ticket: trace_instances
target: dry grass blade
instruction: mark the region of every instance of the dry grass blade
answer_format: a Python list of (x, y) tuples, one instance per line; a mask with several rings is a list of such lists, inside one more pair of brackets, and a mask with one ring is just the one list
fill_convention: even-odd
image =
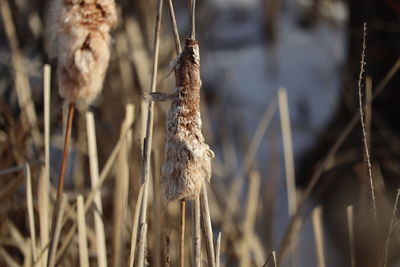
[(48, 251), (46, 247), (49, 242), (49, 216), (50, 212), (49, 207), (50, 177), (50, 106), (51, 84), (51, 71), (50, 66), (46, 64), (44, 67), (44, 85), (44, 139), (44, 151), (45, 163), (44, 167), (41, 172), (39, 179), (38, 188), (38, 197), (37, 195), (38, 203), (39, 218), (40, 224), (39, 223), (40, 231), (40, 249), (42, 252), (39, 262), (43, 263), (39, 266), (45, 266), (45, 260), (47, 259), (47, 255)]
[(245, 213), (244, 228), (243, 244), (242, 246), (240, 266), (244, 267), (247, 266), (252, 266), (251, 262), (250, 243), (253, 242), (252, 238), (254, 234), (254, 226), (256, 219), (258, 204), (260, 181), (261, 179), (259, 173), (255, 171), (250, 173), (250, 183), (247, 196), (246, 215)]
[(77, 200), (77, 212), (78, 236), (79, 250), (79, 254), (80, 266), (83, 267), (88, 267), (89, 265), (89, 261), (88, 246), (87, 242), (86, 225), (85, 215), (84, 208), (84, 202), (83, 197), (82, 195), (78, 195)]
[(67, 196), (62, 193), (57, 197), (56, 202), (54, 207), (53, 218), (53, 224), (51, 233), (50, 238), (51, 236), (48, 254), (47, 265), (47, 267), (51, 267), (55, 266), (55, 257), (59, 239), (62, 226), (62, 219), (67, 202)]
[(217, 239), (217, 241), (215, 251), (215, 257), (216, 261), (215, 265), (216, 267), (220, 267), (220, 256), (221, 240), (221, 232), (219, 232)]
[(363, 108), (364, 108), (362, 100), (362, 85), (363, 75), (365, 71), (364, 68), (366, 64), (365, 59), (366, 39), (367, 23), (364, 22), (363, 27), (363, 38), (361, 58), (360, 73), (359, 72), (358, 86), (359, 106), (360, 118), (362, 129), (364, 147), (370, 183), (371, 192), (372, 204), (374, 215), (375, 220), (377, 220), (376, 202), (375, 189), (372, 174), (372, 168), (369, 151), (368, 144), (366, 128), (364, 119), (364, 115)]
[(350, 249), (351, 265), (352, 267), (356, 266), (355, 263), (355, 258), (354, 235), (354, 217), (353, 206), (351, 205), (352, 206), (348, 206), (346, 210), (347, 214), (348, 227), (349, 237), (349, 245)]
[(200, 197), (201, 211), (202, 215), (203, 227), (205, 239), (206, 250), (207, 252), (208, 266), (210, 266), (214, 267), (215, 265), (215, 254), (213, 238), (213, 233), (209, 205), (206, 185), (203, 185), (203, 186)]
[(32, 180), (31, 175), (30, 168), (28, 164), (26, 164), (26, 195), (27, 203), (28, 215), (29, 225), (31, 240), (32, 247), (33, 257), (34, 262), (38, 261), (37, 260), (36, 237), (36, 234), (34, 216), (33, 200), (32, 189)]
[(384, 250), (384, 255), (383, 266), (385, 267), (387, 266), (387, 262), (389, 249), (389, 244), (392, 233), (392, 231), (394, 231), (396, 223), (395, 224), (396, 218), (396, 214), (398, 206), (400, 194), (400, 188), (399, 190), (398, 188), (396, 197), (395, 202), (393, 209), (392, 216), (389, 227), (388, 233), (386, 239)]
[[(150, 172), (150, 158), (152, 143), (153, 124), (153, 120), (154, 104), (152, 100), (148, 102), (146, 130), (146, 135), (144, 141), (143, 155), (142, 159), (141, 168), (141, 182), (144, 187), (142, 206), (141, 205), (140, 224), (147, 229), (146, 223), (147, 211), (147, 196)], [(153, 66), (150, 89), (150, 92), (155, 92), (156, 90), (157, 75), (158, 63), (159, 52), (160, 38), (160, 34), (161, 22), (163, 6), (163, 0), (158, 0), (158, 8), (156, 16), (156, 22), (154, 38), (153, 51)], [(147, 230), (145, 232), (142, 228), (140, 238), (139, 246), (138, 265), (140, 266), (144, 266), (144, 254), (145, 248), (140, 246), (146, 246), (146, 240), (141, 239), (146, 237)]]
[(317, 206), (319, 207), (314, 208), (312, 212), (312, 219), (314, 234), (315, 245), (316, 249), (317, 259), (317, 266), (320, 267), (324, 267), (326, 266), (325, 262), (324, 247), (324, 242), (323, 233), (322, 220), (321, 216), (322, 210), (321, 206)]
[(144, 186), (142, 185), (140, 188), (137, 200), (136, 205), (133, 223), (132, 229), (131, 244), (130, 254), (129, 263), (129, 267), (133, 267), (134, 266), (135, 254), (136, 246), (137, 234), (139, 222), (139, 214), (142, 201), (143, 197), (143, 190)]
[[(300, 217), (302, 209), (306, 200), (307, 200), (322, 175), (334, 156), (356, 125), (360, 117), (360, 113), (356, 112), (352, 118), (346, 126), (340, 136), (338, 137), (333, 145), (312, 176), (308, 185), (306, 189), (302, 195), (302, 197), (298, 204), (296, 213), (291, 219), (280, 245), (277, 257), (278, 263), (279, 263), (283, 256), (286, 250), (288, 244), (293, 234), (295, 226)], [(372, 98), (373, 101), (383, 90), (400, 68), (400, 56), (392, 66), (385, 76), (380, 82), (375, 89)]]
[(192, 201), (192, 241), (193, 257), (193, 261), (192, 266), (199, 267), (201, 266), (201, 224), (200, 219), (201, 221), (200, 206), (200, 201), (199, 196), (193, 200)]
[[(101, 193), (97, 192), (94, 197), (94, 201), (96, 208), (93, 212), (95, 221), (96, 241), (98, 266), (103, 267), (107, 267), (107, 262), (106, 245), (104, 225), (101, 215), (103, 209), (102, 208)], [(90, 170), (91, 184), (92, 190), (99, 181), (98, 161), (97, 154), (97, 146), (93, 113), (87, 111), (86, 116), (87, 126), (88, 144), (89, 152)]]
[[(125, 140), (118, 157), (116, 172), (116, 182), (114, 196), (114, 203), (113, 234), (113, 250), (112, 258), (113, 266), (121, 266), (124, 258), (125, 230), (125, 223), (127, 212), (127, 207), (129, 184), (129, 156), (131, 144), (131, 137), (132, 133), (130, 129), (129, 134), (125, 138)], [(122, 126), (123, 128), (123, 132), (133, 123), (134, 117), (134, 106), (130, 104), (126, 106), (126, 112), (125, 119)]]

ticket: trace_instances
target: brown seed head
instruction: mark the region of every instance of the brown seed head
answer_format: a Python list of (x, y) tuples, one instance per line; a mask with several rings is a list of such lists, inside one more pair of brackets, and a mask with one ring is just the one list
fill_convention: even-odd
[(57, 69), (60, 95), (70, 102), (74, 102), (79, 99), (83, 99), (90, 101), (98, 95), (102, 88), (103, 81), (110, 57), (110, 47), (109, 49), (110, 38), (109, 31), (117, 24), (117, 18), (114, 0), (53, 0), (48, 23), (49, 39), (52, 52), (58, 57), (58, 67)]
[(165, 197), (168, 201), (179, 199), (192, 199), (198, 196), (205, 180), (210, 180), (211, 174), (211, 160), (214, 155), (207, 145), (201, 132), (200, 101), (200, 89), (201, 85), (200, 74), (200, 65), (199, 48), (195, 39), (187, 39), (185, 45), (184, 50), (181, 54), (175, 67), (176, 87), (176, 94), (172, 100), (172, 104), (168, 114), (166, 126), (167, 130), (166, 141), (166, 150), (165, 161), (162, 170), (162, 181), (165, 188)]

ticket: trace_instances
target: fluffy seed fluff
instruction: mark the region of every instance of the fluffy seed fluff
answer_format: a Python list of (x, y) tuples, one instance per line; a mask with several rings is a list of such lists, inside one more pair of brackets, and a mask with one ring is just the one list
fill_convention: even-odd
[(79, 99), (83, 99), (90, 102), (100, 93), (110, 57), (110, 50), (109, 46), (110, 40), (110, 31), (117, 23), (116, 9), (114, 0), (52, 0), (51, 6), (49, 10), (49, 20), (47, 21), (48, 49), (51, 56), (57, 56), (58, 60), (57, 72), (60, 95), (68, 101), (73, 102)]
[(166, 137), (166, 148), (165, 161), (162, 168), (162, 182), (165, 189), (165, 198), (169, 201), (180, 199), (193, 199), (198, 196), (205, 180), (210, 180), (211, 174), (211, 160), (214, 155), (205, 141), (201, 132), (200, 101), (200, 89), (201, 85), (200, 74), (200, 67), (199, 48), (197, 42), (192, 39), (187, 39), (185, 45), (184, 50), (179, 57), (175, 67), (176, 87), (176, 92), (173, 94), (171, 107), (168, 113), (166, 125), (167, 130)]

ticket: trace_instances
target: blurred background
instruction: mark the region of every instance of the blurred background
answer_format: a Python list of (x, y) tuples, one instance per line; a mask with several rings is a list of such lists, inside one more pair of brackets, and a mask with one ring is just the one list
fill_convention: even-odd
[[(221, 231), (221, 266), (274, 266), (265, 264), (272, 251), (276, 251), (280, 266), (400, 266), (400, 235), (396, 206), (396, 192), (400, 185), (400, 111), (399, 107), (400, 2), (393, 0), (197, 0), (196, 21), (196, 37), (200, 45), (202, 84), (202, 116), (205, 139), (215, 153), (212, 164), (213, 176), (208, 188), (214, 239)], [(57, 184), (63, 141), (63, 111), (65, 104), (58, 94), (55, 60), (48, 57), (45, 30), (49, 1), (29, 0), (1, 0), (0, 42), (0, 266), (29, 266), (30, 234), (27, 210), (24, 164), (28, 163), (31, 168), (34, 212), (37, 231), (40, 226), (39, 183), (44, 174), (44, 120), (43, 83), (44, 63), (51, 66), (50, 147), (50, 180), (53, 187)], [(109, 266), (127, 266), (133, 217), (140, 185), (141, 155), (148, 103), (142, 96), (150, 90), (156, 1), (117, 0), (119, 24), (112, 34), (112, 56), (101, 95), (90, 106), (80, 105), (73, 125), (71, 150), (65, 189), (68, 195), (70, 208), (74, 208), (77, 194), (89, 195), (90, 179), (85, 111), (94, 112), (99, 166), (101, 171), (118, 141), (127, 103), (134, 105), (134, 121), (126, 164), (129, 169), (129, 192), (122, 221), (118, 217), (119, 165), (115, 165), (101, 189)], [(149, 240), (147, 250), (147, 261), (150, 266), (177, 265), (179, 223), (179, 204), (163, 202), (159, 181), (164, 154), (165, 119), (170, 103), (156, 103), (152, 155), (152, 184), (149, 193)], [(172, 92), (175, 83), (169, 64), (176, 56), (169, 14), (165, 2), (163, 14), (157, 91)], [(358, 85), (363, 38), (366, 37), (365, 64), (362, 82), (362, 95), (376, 204), (375, 217), (371, 197), (371, 181), (368, 172), (360, 121)], [(174, 5), (182, 43), (190, 34), (189, 1), (175, 0)], [(75, 237), (59, 259), (60, 266), (79, 266), (77, 238)], [(87, 220), (90, 264), (96, 266), (96, 237), (93, 230), (93, 218), (88, 213)], [(51, 192), (50, 204), (54, 201), (55, 192)], [(367, 23), (365, 37), (363, 31), (363, 22)], [(115, 237), (116, 228), (124, 229)]]

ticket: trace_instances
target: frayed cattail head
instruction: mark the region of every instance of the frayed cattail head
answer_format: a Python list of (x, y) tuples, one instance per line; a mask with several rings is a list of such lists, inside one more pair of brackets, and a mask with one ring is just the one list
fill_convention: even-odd
[(211, 176), (211, 160), (214, 155), (205, 142), (201, 131), (200, 102), (200, 89), (201, 85), (200, 74), (200, 66), (199, 47), (195, 39), (186, 39), (184, 50), (179, 57), (175, 67), (176, 87), (176, 91), (172, 99), (172, 105), (167, 117), (166, 152), (165, 161), (162, 170), (162, 181), (165, 188), (165, 196), (167, 200), (186, 199), (192, 199), (198, 196), (205, 180), (209, 180)]
[(49, 47), (52, 53), (58, 57), (58, 67), (57, 71), (58, 75), (60, 95), (70, 102), (74, 102), (79, 99), (84, 99), (90, 101), (98, 95), (102, 88), (103, 81), (110, 57), (110, 51), (109, 47), (110, 39), (109, 31), (116, 25), (117, 19), (114, 0), (53, 0), (49, 15), (51, 19), (48, 22), (49, 36)]

